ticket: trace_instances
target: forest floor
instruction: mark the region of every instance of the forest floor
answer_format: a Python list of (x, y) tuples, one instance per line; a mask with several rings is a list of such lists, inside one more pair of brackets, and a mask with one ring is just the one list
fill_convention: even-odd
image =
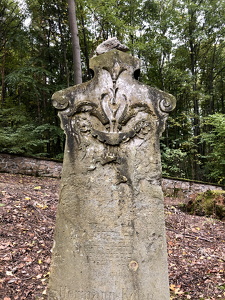
[[(20, 175), (0, 174), (0, 208), (1, 212), (0, 251), (1, 258), (0, 267), (0, 300), (45, 299), (46, 287), (48, 282), (50, 261), (56, 210), (58, 200), (59, 180), (50, 178), (40, 178)], [(225, 223), (216, 219), (197, 216), (192, 216), (180, 211), (177, 207), (179, 199), (165, 198), (165, 208), (167, 235), (171, 299), (185, 299), (208, 300), (225, 299)]]

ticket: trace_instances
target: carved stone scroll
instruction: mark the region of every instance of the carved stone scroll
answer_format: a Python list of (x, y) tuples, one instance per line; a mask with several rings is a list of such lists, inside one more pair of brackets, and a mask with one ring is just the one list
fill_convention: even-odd
[(163, 196), (160, 183), (161, 179), (161, 168), (159, 138), (164, 129), (168, 113), (175, 107), (175, 98), (157, 89), (146, 86), (135, 79), (140, 66), (139, 60), (126, 53), (115, 49), (90, 59), (90, 66), (94, 73), (93, 79), (88, 82), (57, 92), (53, 95), (53, 104), (58, 109), (62, 127), (66, 135), (66, 142), (61, 186), (60, 201), (58, 207), (48, 296), (50, 300), (168, 300), (169, 296), (163, 204)]

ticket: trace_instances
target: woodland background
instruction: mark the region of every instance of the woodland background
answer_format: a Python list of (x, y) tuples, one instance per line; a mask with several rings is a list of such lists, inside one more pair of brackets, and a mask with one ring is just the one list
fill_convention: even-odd
[[(177, 97), (177, 108), (170, 115), (165, 131), (161, 140), (163, 172), (165, 176), (173, 176), (224, 184), (225, 178), (225, 73), (225, 1), (207, 0), (120, 0), (76, 0), (76, 14), (80, 40), (83, 81), (90, 80), (89, 59), (98, 45), (107, 38), (115, 36), (130, 48), (131, 54), (142, 59), (140, 81), (170, 93)], [(51, 103), (51, 96), (56, 91), (73, 85), (73, 64), (71, 38), (69, 27), (67, 1), (59, 0), (24, 0), (23, 4), (10, 0), (0, 0), (0, 117), (0, 152), (60, 159), (63, 157), (64, 137), (56, 112)]]

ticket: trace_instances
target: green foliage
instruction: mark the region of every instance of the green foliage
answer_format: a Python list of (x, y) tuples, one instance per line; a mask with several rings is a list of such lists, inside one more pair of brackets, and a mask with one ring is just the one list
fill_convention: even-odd
[[(30, 156), (49, 157), (49, 153), (47, 151), (48, 146), (57, 142), (57, 139), (62, 139), (62, 133), (60, 129), (54, 126), (48, 124), (44, 124), (40, 126), (36, 126), (32, 124), (27, 124), (19, 127), (15, 130), (11, 128), (7, 127), (0, 131), (0, 151), (9, 153), (18, 154), (22, 154)], [(50, 156), (54, 157), (53, 155)]]
[(47, 156), (55, 157), (60, 154), (55, 151), (55, 146), (60, 142), (60, 148), (62, 152), (62, 147), (63, 135), (62, 131), (58, 126), (54, 126), (46, 123), (41, 125), (34, 124), (25, 111), (24, 107), (15, 107), (11, 109), (2, 109), (0, 116), (1, 121), (0, 134), (0, 152), (4, 152), (16, 154), (20, 154), (32, 156)]
[(216, 181), (221, 184), (225, 184), (225, 115), (217, 113), (204, 118), (204, 126), (207, 126), (208, 128), (207, 132), (203, 132), (201, 136), (202, 141), (205, 145), (206, 153), (204, 157), (205, 161), (205, 166), (206, 176), (209, 180)]
[(185, 164), (184, 162), (187, 158), (187, 153), (182, 151), (181, 149), (174, 149), (167, 147), (164, 145), (162, 145), (162, 156), (161, 154), (162, 160), (162, 172), (163, 176), (167, 176), (183, 178), (185, 177), (185, 170), (181, 167)]

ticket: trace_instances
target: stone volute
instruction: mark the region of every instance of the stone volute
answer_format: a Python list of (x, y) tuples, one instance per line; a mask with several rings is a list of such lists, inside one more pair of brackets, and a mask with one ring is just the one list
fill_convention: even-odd
[(159, 143), (159, 138), (164, 129), (168, 113), (176, 106), (174, 97), (160, 90), (144, 85), (135, 78), (140, 68), (140, 61), (129, 54), (116, 49), (91, 58), (90, 66), (94, 73), (93, 79), (88, 82), (57, 92), (53, 95), (53, 105), (58, 109), (62, 127), (66, 135), (66, 139), (60, 197), (57, 214), (48, 296), (52, 300), (169, 300), (167, 261), (163, 205), (163, 196), (160, 183), (161, 179), (161, 165)]

